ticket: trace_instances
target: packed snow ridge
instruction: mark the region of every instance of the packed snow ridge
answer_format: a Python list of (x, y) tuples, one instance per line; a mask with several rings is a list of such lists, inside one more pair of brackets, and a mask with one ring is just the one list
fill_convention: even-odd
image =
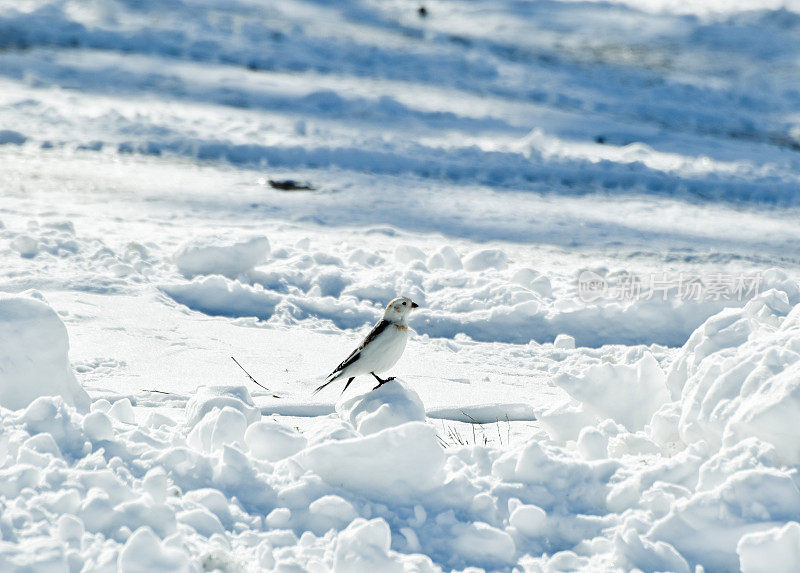
[[(793, 572), (800, 569), (800, 388), (800, 161), (800, 3), (645, 0), (515, 2), (431, 0), (425, 3), (342, 0), (338, 2), (0, 0), (0, 573), (267, 571), (558, 571)], [(406, 352), (382, 388), (360, 376), (342, 397), (333, 386), (312, 398), (311, 392), (398, 294), (419, 302)], [(631, 292), (636, 278), (680, 279), (705, 288), (738, 276), (758, 277), (758, 286), (739, 296), (693, 296), (677, 287)], [(309, 181), (309, 189), (275, 188), (273, 180)], [(269, 389), (251, 385), (231, 355)]]
[(201, 386), (182, 411), (159, 408), (142, 419), (129, 399), (93, 401), (90, 410), (67, 365), (67, 345), (63, 323), (37, 292), (0, 299), (0, 332), (21, 343), (0, 360), (3, 439), (0, 491), (2, 505), (0, 559), (3, 570), (183, 571), (278, 569), (291, 562), (307, 569), (427, 571), (475, 566), (493, 570), (631, 570), (692, 571), (698, 564), (709, 570), (784, 571), (796, 564), (800, 494), (797, 482), (800, 398), (800, 304), (791, 306), (784, 291), (768, 290), (742, 308), (722, 310), (697, 329), (665, 371), (649, 353), (627, 364), (599, 364), (578, 376), (555, 380), (572, 396), (566, 404), (539, 413), (544, 429), (532, 431), (519, 445), (448, 444), (427, 417), (418, 395), (401, 380), (339, 401), (335, 410), (306, 434), (263, 415), (244, 386)]
[[(386, 257), (351, 247), (337, 254), (309, 249), (305, 241), (270, 253), (269, 240), (262, 236), (238, 240), (204, 237), (185, 242), (172, 257), (182, 276), (173, 276), (159, 287), (176, 302), (208, 315), (232, 317), (254, 317), (275, 323), (293, 323), (306, 318), (326, 318), (341, 328), (355, 328), (375, 321), (385, 303), (400, 291), (420, 300), (423, 307), (411, 317), (410, 324), (432, 337), (450, 338), (461, 333), (479, 341), (534, 342), (557, 342), (557, 347), (594, 346), (611, 343), (681, 345), (702, 321), (726, 306), (742, 306), (749, 298), (688, 298), (645, 296), (629, 300), (603, 300), (584, 303), (576, 296), (577, 282), (574, 278), (556, 290), (548, 276), (529, 267), (510, 263), (508, 254), (501, 249), (481, 249), (461, 254), (448, 245), (429, 255), (413, 245), (399, 245)], [(761, 276), (760, 289), (782, 288), (794, 302), (800, 301), (800, 291), (781, 269), (770, 269)], [(612, 281), (626, 274), (625, 270), (593, 267)], [(379, 274), (383, 286), (376, 285), (375, 274)]]

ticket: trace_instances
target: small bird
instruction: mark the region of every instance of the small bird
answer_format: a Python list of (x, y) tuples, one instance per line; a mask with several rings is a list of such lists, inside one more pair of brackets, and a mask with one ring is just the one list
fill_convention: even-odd
[(378, 382), (377, 388), (394, 378), (381, 379), (377, 374), (389, 370), (400, 358), (405, 348), (408, 336), (408, 318), (411, 311), (419, 306), (408, 297), (398, 297), (391, 301), (385, 309), (383, 317), (372, 329), (357, 348), (327, 377), (327, 382), (318, 387), (313, 393), (314, 395), (336, 380), (343, 378), (348, 378), (342, 393), (347, 389), (356, 376), (367, 373), (372, 374)]

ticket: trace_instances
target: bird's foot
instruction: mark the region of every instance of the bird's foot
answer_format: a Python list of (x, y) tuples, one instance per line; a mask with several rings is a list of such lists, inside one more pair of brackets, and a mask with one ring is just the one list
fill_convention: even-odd
[(376, 380), (378, 380), (378, 384), (373, 388), (373, 391), (377, 389), (387, 382), (395, 380), (395, 377), (389, 377), (385, 379), (382, 379), (375, 374), (376, 373), (371, 373)]

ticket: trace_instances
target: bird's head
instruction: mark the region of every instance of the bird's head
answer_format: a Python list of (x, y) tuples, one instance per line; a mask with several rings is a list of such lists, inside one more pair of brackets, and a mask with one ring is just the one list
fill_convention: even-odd
[(419, 305), (415, 304), (409, 297), (398, 297), (390, 302), (385, 309), (383, 319), (391, 322), (400, 323), (406, 323), (409, 315), (412, 309), (418, 308)]

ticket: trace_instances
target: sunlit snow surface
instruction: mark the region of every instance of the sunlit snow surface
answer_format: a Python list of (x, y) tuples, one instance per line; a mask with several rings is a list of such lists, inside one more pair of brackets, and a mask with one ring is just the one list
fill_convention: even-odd
[[(796, 571), (800, 565), (800, 492), (797, 481), (800, 404), (800, 7), (797, 2), (648, 1), (426, 2), (427, 17), (410, 1), (0, 1), (0, 555), (1, 571), (428, 571), (462, 569), (549, 571), (694, 571)], [(314, 397), (310, 393), (359, 342), (389, 300), (401, 293), (419, 302), (405, 355), (390, 373), (399, 380), (372, 393), (373, 380), (359, 377), (343, 397), (335, 384)], [(609, 300), (582, 297), (580, 276), (594, 277), (619, 293), (627, 278), (758, 277), (758, 295), (696, 298), (646, 290)], [(269, 180), (309, 184), (314, 190), (278, 191)], [(234, 356), (269, 392), (253, 384), (229, 357)]]

